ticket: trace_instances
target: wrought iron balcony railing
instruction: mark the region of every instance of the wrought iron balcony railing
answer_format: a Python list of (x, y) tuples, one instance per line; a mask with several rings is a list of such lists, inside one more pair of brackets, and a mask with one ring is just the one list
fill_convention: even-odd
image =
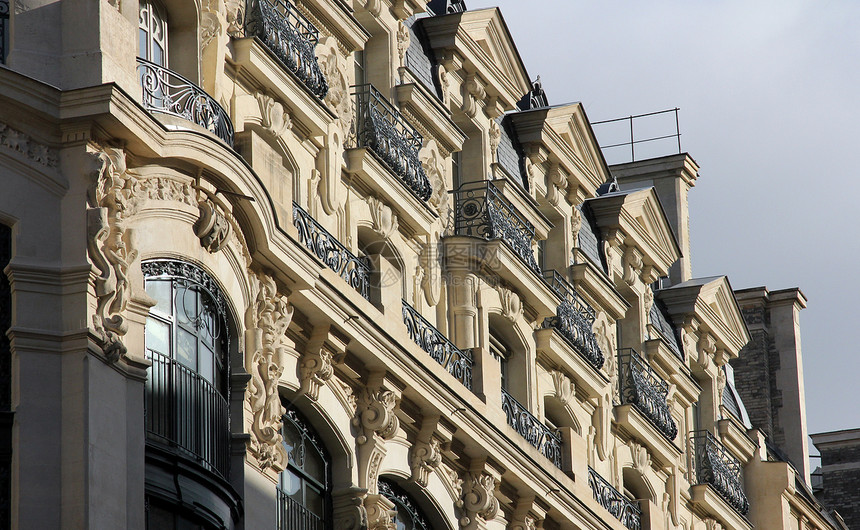
[(508, 424), (512, 427), (529, 443), (536, 448), (557, 467), (562, 468), (562, 440), (560, 434), (552, 430), (540, 421), (504, 389), (502, 389), (502, 408), (506, 415)]
[(556, 312), (556, 316), (546, 318), (543, 323), (543, 328), (554, 328), (591, 364), (597, 369), (601, 368), (604, 362), (604, 357), (598, 344), (593, 329), (596, 314), (589, 304), (582, 299), (574, 287), (569, 284), (563, 277), (553, 270), (543, 272), (543, 278), (561, 300)]
[(143, 106), (150, 111), (175, 116), (194, 123), (208, 130), (232, 147), (234, 132), (233, 125), (225, 110), (208, 94), (188, 79), (164, 67), (138, 57), (138, 73), (142, 88)]
[(318, 29), (300, 13), (292, 3), (282, 0), (247, 0), (246, 6), (245, 25), (246, 35), (257, 37), (284, 65), (287, 69), (298, 77), (313, 94), (320, 98), (325, 97), (329, 88), (314, 52), (319, 39)]
[(455, 198), (455, 231), (457, 235), (477, 237), (488, 240), (497, 239), (504, 241), (525, 264), (529, 268), (539, 274), (540, 270), (535, 259), (532, 245), (535, 239), (535, 228), (531, 223), (524, 219), (511, 203), (491, 181), (479, 181), (465, 184), (453, 191)]
[(710, 484), (739, 514), (746, 515), (749, 511), (749, 503), (744, 491), (740, 462), (708, 431), (696, 431), (691, 433), (690, 439), (694, 449), (695, 464), (693, 468), (695, 475), (695, 484)]
[(410, 338), (465, 386), (471, 390), (472, 386), (472, 378), (473, 358), (471, 353), (461, 350), (452, 343), (410, 305), (406, 301), (402, 301), (403, 318), (407, 328)]
[(356, 107), (355, 112), (356, 119), (354, 144), (349, 147), (365, 147), (372, 150), (416, 197), (425, 202), (430, 198), (432, 187), (419, 159), (419, 151), (422, 145), (423, 138), (417, 130), (409, 124), (399, 111), (383, 97), (381, 93), (370, 84), (353, 86)]
[(668, 386), (641, 357), (633, 348), (619, 349), (619, 390), (622, 403), (634, 405), (668, 440), (674, 440), (678, 432), (677, 426), (671, 415), (667, 402)]
[(332, 235), (326, 230), (309, 214), (297, 204), (293, 202), (293, 222), (298, 231), (300, 242), (327, 266), (338, 274), (365, 298), (369, 299), (369, 284), (370, 266), (365, 258), (357, 257)]
[(169, 446), (178, 448), (201, 465), (227, 479), (230, 454), (230, 432), (227, 400), (219, 391), (198, 373), (175, 360), (148, 349), (145, 356), (152, 362), (146, 383), (145, 404), (145, 420), (148, 437)]
[(588, 486), (592, 489), (594, 499), (621, 522), (625, 527), (631, 530), (640, 530), (641, 526), (641, 511), (637, 503), (627, 498), (618, 491), (593, 469), (589, 466)]
[(296, 500), (291, 497), (279, 487), (276, 489), (277, 501), (277, 530), (325, 530), (326, 526), (324, 519), (314, 513), (302, 503)]

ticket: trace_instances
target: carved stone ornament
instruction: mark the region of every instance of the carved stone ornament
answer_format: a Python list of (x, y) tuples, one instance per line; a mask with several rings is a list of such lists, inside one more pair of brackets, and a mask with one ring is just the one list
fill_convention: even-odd
[(357, 430), (356, 440), (358, 447), (359, 479), (359, 487), (366, 489), (371, 494), (378, 494), (377, 482), (380, 466), (386, 454), (385, 442), (393, 438), (399, 427), (399, 420), (394, 412), (397, 406), (397, 398), (396, 393), (377, 387), (363, 389), (357, 404), (357, 414), (352, 420), (352, 424)]
[(489, 128), (489, 143), (491, 155), (491, 159), (494, 163), (498, 161), (497, 151), (500, 143), (501, 137), (501, 130), (499, 125), (496, 120), (491, 120)]
[(199, 202), (198, 206), (199, 212), (199, 216), (193, 227), (195, 234), (200, 240), (201, 244), (208, 252), (213, 253), (220, 251), (226, 246), (229, 240), (232, 230), (230, 223), (220, 207), (212, 199), (204, 199)]
[(578, 239), (579, 232), (581, 231), (583, 221), (582, 216), (580, 209), (576, 207), (572, 209), (570, 221), (571, 235), (571, 239), (574, 246), (577, 247), (579, 246)]
[(346, 61), (341, 55), (338, 49), (337, 41), (334, 37), (326, 36), (321, 39), (316, 48), (318, 62), (325, 78), (329, 85), (329, 89), (324, 100), (335, 113), (341, 121), (340, 128), (342, 132), (341, 141), (345, 140), (351, 127), (352, 117), (352, 107), (349, 88), (350, 83), (344, 72), (348, 71)]
[(378, 494), (368, 494), (364, 503), (367, 516), (367, 530), (396, 530), (396, 526), (394, 522), (394, 517), (397, 513), (393, 502), (382, 495)]
[(718, 403), (722, 403), (722, 397), (724, 394), (727, 383), (727, 376), (724, 365), (717, 369), (717, 397)]
[(336, 345), (328, 340), (330, 329), (329, 325), (322, 325), (314, 328), (313, 333), (305, 352), (301, 358), (299, 367), (301, 384), (301, 389), (310, 400), (315, 401), (319, 400), (319, 389), (334, 375), (334, 364), (342, 360), (344, 351), (341, 345)]
[(109, 361), (115, 362), (128, 351), (122, 339), (128, 330), (125, 314), (133, 290), (127, 276), (129, 267), (139, 253), (134, 247), (131, 230), (126, 227), (127, 219), (135, 212), (136, 202), (133, 198), (135, 178), (127, 168), (125, 152), (121, 149), (107, 147), (91, 154), (97, 167), (93, 173), (93, 183), (88, 195), (87, 222), (87, 249), (89, 257), (98, 271), (95, 281), (95, 290), (97, 305), (93, 320), (94, 331)]
[(706, 518), (704, 521), (706, 530), (723, 530), (723, 525), (714, 519), (710, 518)]
[(450, 103), (450, 86), (449, 75), (447, 70), (444, 66), (440, 65), (437, 68), (437, 74), (442, 94), (442, 98), (443, 104), (447, 107)]
[(366, 201), (370, 210), (370, 214), (372, 222), (372, 229), (383, 239), (388, 239), (397, 232), (399, 225), (397, 217), (393, 210), (382, 200), (373, 196), (367, 196)]
[(672, 466), (670, 474), (666, 483), (667, 508), (672, 520), (672, 524), (676, 526), (680, 524), (679, 516), (680, 512), (681, 490), (681, 472), (678, 466)]
[(447, 211), (449, 200), (442, 157), (439, 153), (437, 148), (424, 149), (428, 154), (421, 158), (421, 164), (431, 184), (432, 190), (428, 203), (437, 210), (440, 216), (444, 219), (446, 216), (444, 212)]
[(504, 317), (512, 323), (516, 322), (522, 315), (523, 307), (519, 295), (515, 292), (502, 286), (499, 286), (498, 290), (502, 307), (502, 313)]
[(441, 463), (442, 459), (439, 440), (431, 437), (428, 441), (417, 441), (412, 447), (410, 451), (410, 466), (412, 473), (411, 478), (418, 484), (423, 487), (427, 487), (430, 473), (437, 469)]
[(563, 405), (569, 404), (575, 395), (575, 383), (564, 373), (558, 370), (551, 370), (550, 374), (553, 380), (554, 386), (554, 397)]
[(255, 96), (259, 106), (261, 114), (261, 124), (263, 128), (275, 138), (281, 137), (284, 133), (292, 128), (291, 118), (288, 112), (283, 105), (270, 96), (258, 92)]
[(477, 115), (478, 105), (476, 101), (483, 100), (486, 94), (475, 74), (470, 74), (466, 76), (465, 83), (462, 84), (462, 102), (461, 110), (473, 119)]
[(499, 510), (499, 502), (495, 495), (495, 491), (499, 483), (497, 479), (488, 473), (468, 473), (463, 489), (462, 506), (464, 514), (459, 521), (461, 528), (476, 528), (482, 523), (495, 518)]
[(365, 530), (368, 526), (368, 518), (365, 503), (366, 492), (357, 487), (351, 487), (341, 491), (334, 492), (332, 496), (334, 527), (339, 530)]
[(284, 343), (285, 334), (293, 315), (293, 308), (288, 305), (286, 298), (278, 294), (274, 278), (264, 273), (249, 275), (256, 288), (256, 296), (245, 312), (245, 346), (247, 370), (252, 377), (248, 387), (248, 399), (252, 415), (251, 435), (249, 443), (249, 453), (256, 458), (261, 469), (271, 469), (276, 472), (284, 471), (287, 461), (287, 454), (282, 441), (281, 433), (283, 409), (278, 392), (278, 381), (284, 369), (283, 364), (287, 348)]
[(399, 60), (399, 66), (405, 67), (405, 60), (406, 52), (410, 44), (410, 32), (408, 27), (401, 21), (398, 25), (396, 37), (397, 48)]
[(627, 284), (632, 286), (636, 281), (644, 264), (643, 263), (643, 257), (640, 251), (636, 247), (630, 246), (626, 246), (623, 257), (623, 264), (624, 268), (623, 279)]
[(438, 233), (435, 233), (428, 243), (422, 248), (420, 259), (420, 268), (422, 271), (420, 284), (427, 304), (432, 307), (438, 304), (441, 298), (442, 284), (442, 268), (441, 255)]
[(633, 463), (633, 467), (640, 475), (644, 475), (651, 465), (651, 459), (649, 454), (647, 448), (633, 440), (629, 440), (627, 445), (630, 450)]
[(508, 530), (537, 530), (537, 524), (535, 518), (529, 515), (527, 515), (522, 518), (511, 522), (508, 526)]
[(611, 421), (613, 405), (612, 397), (609, 392), (600, 398), (598, 406), (595, 410), (593, 420), (595, 431), (595, 438), (594, 442), (596, 447), (598, 456), (602, 460), (606, 460), (609, 456), (612, 449)]
[(616, 353), (616, 335), (612, 326), (605, 312), (603, 311), (598, 311), (592, 328), (599, 348), (605, 354), (603, 367), (610, 380), (610, 384), (613, 394), (618, 393), (618, 375)]
[(558, 163), (551, 163), (546, 175), (546, 197), (547, 201), (554, 205), (558, 205), (561, 198), (566, 195), (567, 185), (567, 180)]
[(6, 124), (0, 121), (0, 147), (23, 155), (34, 162), (44, 167), (54, 168), (58, 166), (59, 158), (56, 150), (45, 145), (37, 142), (28, 135), (10, 127)]
[(697, 345), (698, 353), (697, 362), (702, 369), (706, 369), (710, 363), (710, 359), (715, 356), (717, 351), (715, 339), (711, 334), (703, 330), (699, 330), (699, 339)]
[(652, 289), (650, 285), (646, 284), (644, 295), (644, 314), (649, 314), (653, 305), (654, 301), (654, 294)]

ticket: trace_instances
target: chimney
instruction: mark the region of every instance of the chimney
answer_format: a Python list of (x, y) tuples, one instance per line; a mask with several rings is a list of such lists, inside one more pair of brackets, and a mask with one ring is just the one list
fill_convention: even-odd
[(627, 190), (650, 187), (654, 187), (674, 233), (682, 253), (681, 259), (672, 265), (669, 275), (671, 285), (675, 285), (692, 278), (690, 250), (688, 193), (697, 180), (699, 165), (686, 153), (673, 155), (637, 161), (609, 166), (611, 174), (616, 179), (621, 190)]

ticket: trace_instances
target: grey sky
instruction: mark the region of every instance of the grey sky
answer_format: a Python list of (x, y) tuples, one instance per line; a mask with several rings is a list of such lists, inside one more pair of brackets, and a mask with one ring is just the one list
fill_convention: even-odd
[(532, 79), (539, 74), (551, 104), (581, 100), (592, 122), (679, 106), (683, 148), (701, 165), (700, 177), (690, 196), (693, 272), (698, 277), (727, 273), (734, 289), (763, 285), (773, 290), (799, 285), (810, 301), (801, 316), (808, 424), (811, 433), (860, 426), (858, 346), (847, 340), (860, 326), (854, 307), (860, 300), (860, 287), (855, 276), (860, 258), (857, 229), (860, 224), (860, 144), (860, 35), (855, 26), (860, 17), (860, 1), (680, 1), (466, 0), (470, 9), (499, 5)]

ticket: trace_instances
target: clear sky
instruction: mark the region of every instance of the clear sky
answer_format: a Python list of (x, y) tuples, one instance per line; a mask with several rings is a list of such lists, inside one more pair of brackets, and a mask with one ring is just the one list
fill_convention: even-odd
[(860, 346), (848, 339), (860, 328), (860, 287), (858, 283), (860, 208), (860, 45), (860, 1), (697, 1), (465, 0), (470, 10), (499, 5), (531, 78), (540, 74), (550, 105), (581, 100), (592, 122), (680, 106), (682, 150), (690, 153), (701, 167), (699, 179), (690, 196), (693, 276), (728, 275), (734, 289), (764, 285), (773, 290), (799, 286), (810, 301), (800, 315), (809, 433), (860, 427)]

